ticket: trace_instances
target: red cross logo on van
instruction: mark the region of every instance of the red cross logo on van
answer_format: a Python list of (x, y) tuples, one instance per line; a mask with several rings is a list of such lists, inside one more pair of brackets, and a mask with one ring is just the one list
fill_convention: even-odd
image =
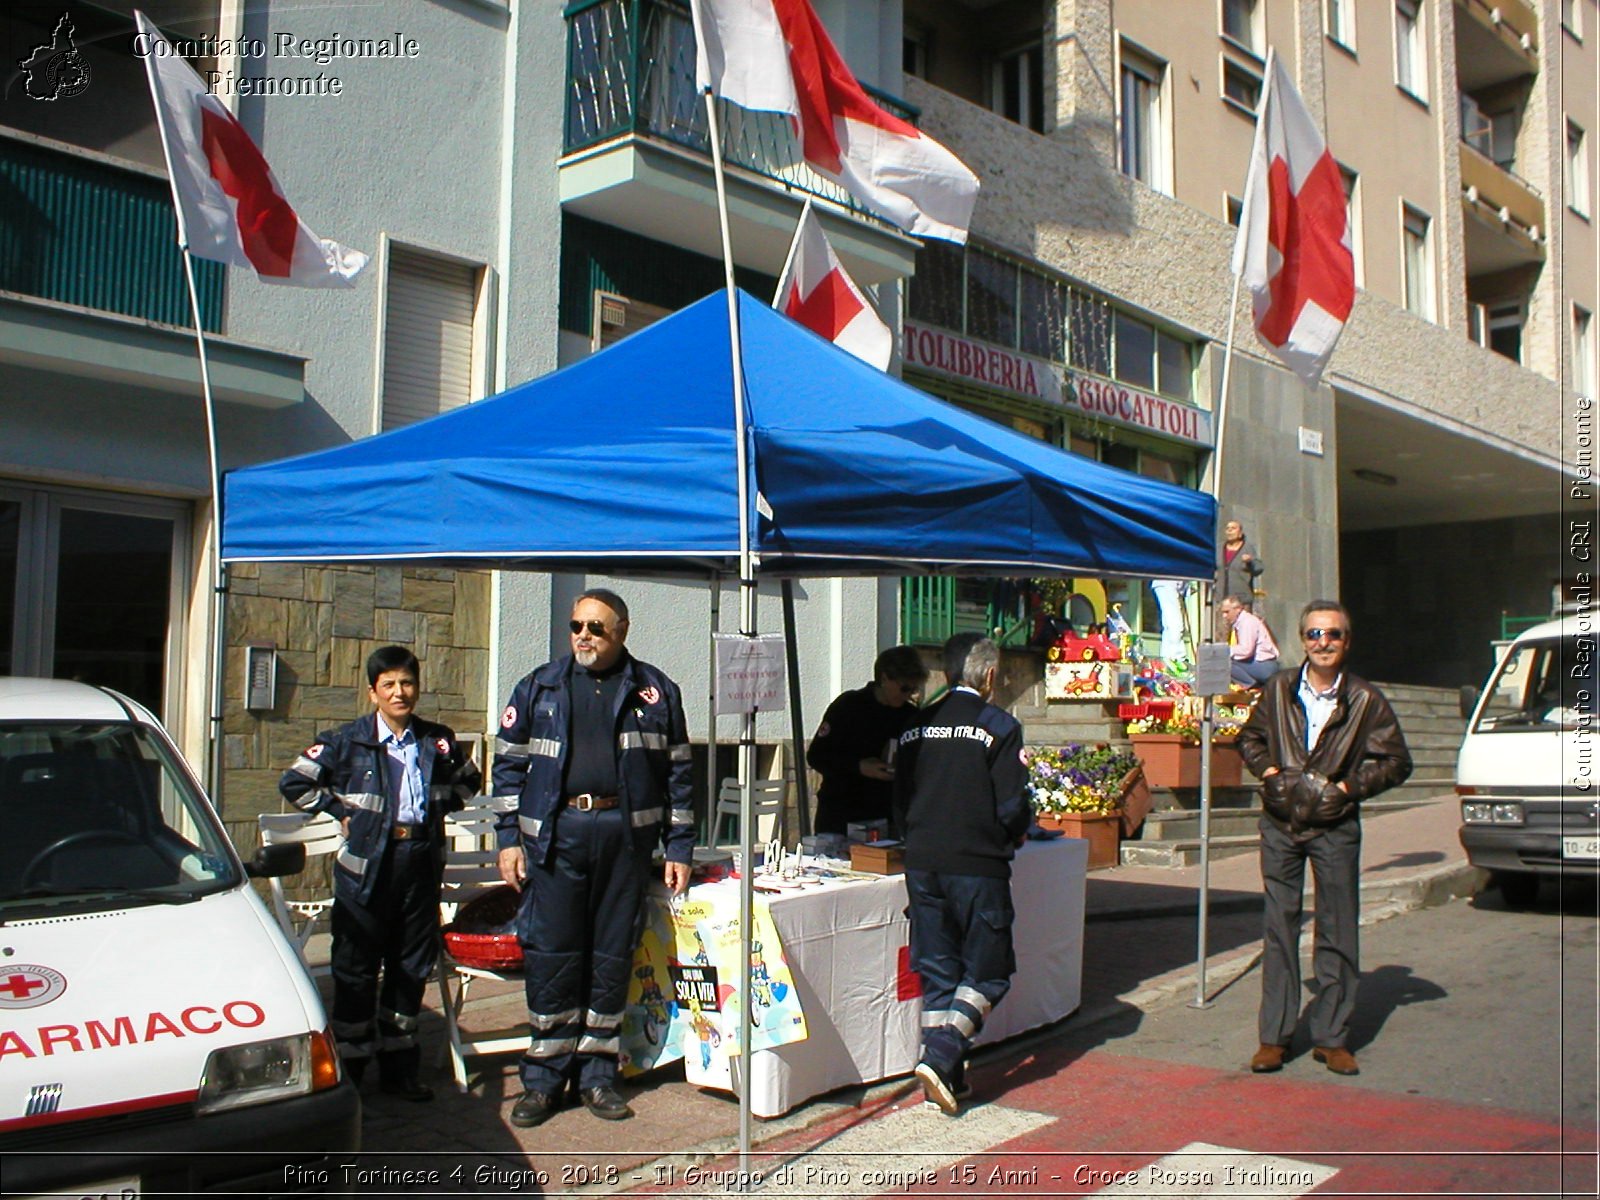
[(66, 989), (66, 979), (61, 973), (51, 968), (29, 964), (20, 964), (10, 968), (0, 968), (0, 1009), (21, 1009), (41, 1006), (59, 997)]

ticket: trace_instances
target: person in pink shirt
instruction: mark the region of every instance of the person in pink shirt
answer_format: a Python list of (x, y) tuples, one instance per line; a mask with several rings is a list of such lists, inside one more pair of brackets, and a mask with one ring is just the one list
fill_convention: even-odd
[(1232, 630), (1230, 642), (1231, 679), (1246, 687), (1259, 687), (1280, 668), (1278, 648), (1264, 621), (1252, 612), (1241, 596), (1232, 595), (1224, 598), (1219, 606), (1222, 616)]

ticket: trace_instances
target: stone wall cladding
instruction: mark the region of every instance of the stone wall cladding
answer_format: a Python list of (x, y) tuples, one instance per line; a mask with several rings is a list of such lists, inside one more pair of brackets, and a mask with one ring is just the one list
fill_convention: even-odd
[[(257, 813), (286, 811), (277, 789), (279, 775), (320, 732), (370, 711), (364, 660), (378, 646), (391, 643), (409, 646), (418, 656), (423, 677), (419, 714), (450, 726), (460, 735), (482, 735), (488, 727), (490, 575), (486, 572), (423, 568), (245, 563), (232, 566), (227, 604), (224, 724), (224, 774), (217, 805), (241, 855), (248, 859), (257, 843)], [(278, 653), (278, 684), (274, 709), (258, 713), (244, 709), (245, 650), (250, 644), (275, 643)], [(326, 878), (294, 879), (295, 886), (314, 892)]]

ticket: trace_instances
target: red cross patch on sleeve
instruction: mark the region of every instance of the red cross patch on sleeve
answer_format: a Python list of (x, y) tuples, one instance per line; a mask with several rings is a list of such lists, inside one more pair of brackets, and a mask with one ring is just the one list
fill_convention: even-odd
[(501, 722), (502, 728), (509, 728), (513, 726), (517, 719), (517, 711), (514, 706), (507, 706), (502, 716)]

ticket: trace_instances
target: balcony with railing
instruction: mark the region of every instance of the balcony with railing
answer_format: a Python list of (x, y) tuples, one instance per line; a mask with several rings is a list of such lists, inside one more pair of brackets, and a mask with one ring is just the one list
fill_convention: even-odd
[[(167, 178), (149, 168), (12, 129), (0, 128), (0, 363), (101, 382), (123, 382), (154, 390), (194, 394), (199, 386), (191, 310)], [(295, 355), (214, 335), (208, 338), (213, 391), (218, 399), (259, 407), (291, 406), (304, 400), (305, 359)], [(196, 258), (194, 268), (202, 327), (212, 335), (222, 331), (225, 266)]]
[(1525, 0), (1456, 0), (1455, 36), (1458, 82), (1462, 90), (1474, 90), (1538, 72), (1540, 67), (1539, 50), (1539, 19), (1535, 8)]
[(1460, 167), (1464, 214), (1466, 272), (1471, 277), (1541, 262), (1546, 256), (1545, 202), (1539, 189), (1490, 156), (1487, 145), (1480, 149), (1473, 141), (1464, 139), (1460, 149)]
[[(561, 186), (563, 206), (584, 216), (711, 255), (720, 254), (705, 102), (695, 87), (695, 41), (688, 5), (677, 0), (577, 0), (567, 6), (567, 83)], [(729, 200), (737, 253), (743, 264), (777, 274), (801, 202), (816, 197), (834, 243), (860, 282), (873, 283), (910, 274), (915, 243), (860, 207), (843, 187), (806, 166), (792, 122), (785, 114), (751, 112), (717, 100), (723, 160), (729, 171)], [(918, 114), (902, 102), (869, 88), (883, 107), (914, 123)]]
[[(175, 227), (170, 188), (163, 175), (97, 155), (75, 153), (34, 137), (8, 135), (0, 130), (0, 290), (187, 328), (193, 323)], [(197, 260), (194, 267), (204, 328), (217, 333), (222, 325), (224, 266)]]

